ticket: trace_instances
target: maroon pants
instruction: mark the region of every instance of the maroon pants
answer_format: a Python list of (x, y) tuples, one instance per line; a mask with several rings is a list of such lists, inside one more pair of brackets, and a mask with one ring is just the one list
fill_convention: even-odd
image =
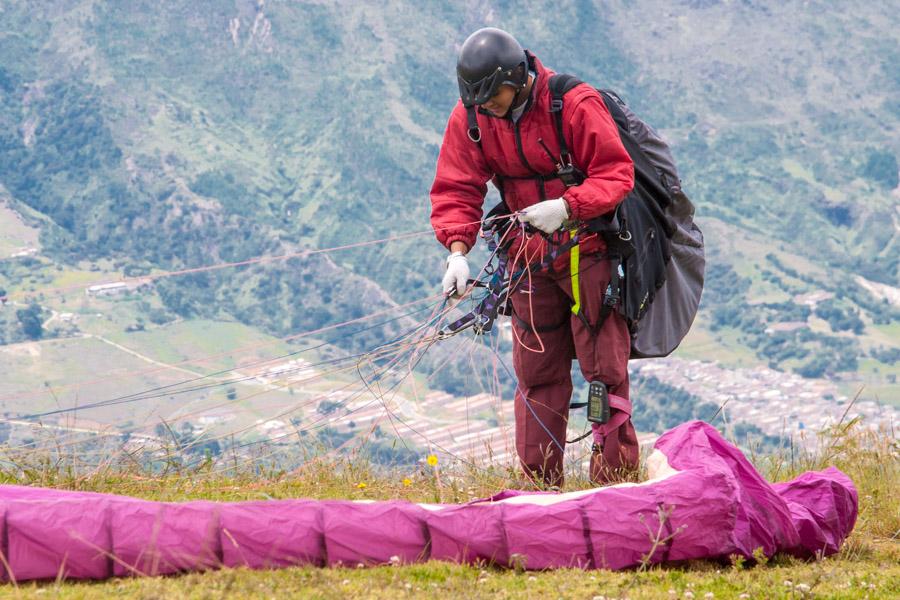
[[(572, 287), (568, 264), (557, 261), (554, 271), (542, 271), (525, 278), (512, 295), (514, 339), (513, 358), (518, 385), (515, 401), (516, 435), (517, 452), (523, 468), (528, 476), (547, 485), (561, 485), (563, 481), (563, 463), (569, 407), (572, 392), (571, 361), (577, 357), (582, 374), (587, 381), (601, 381), (606, 385), (611, 396), (617, 396), (625, 402), (614, 402), (622, 408), (611, 408), (611, 427), (594, 426), (594, 445), (591, 460), (591, 480), (604, 484), (624, 472), (636, 470), (638, 464), (639, 450), (635, 431), (630, 419), (627, 363), (630, 352), (630, 336), (624, 318), (614, 310), (596, 331), (572, 313)], [(610, 261), (597, 255), (582, 255), (579, 269), (581, 309), (592, 327), (598, 322), (602, 301), (610, 276)], [(627, 415), (616, 415), (623, 408)]]

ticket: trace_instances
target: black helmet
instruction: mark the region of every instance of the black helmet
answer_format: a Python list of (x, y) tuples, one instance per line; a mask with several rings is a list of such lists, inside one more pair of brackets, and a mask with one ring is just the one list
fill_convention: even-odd
[(526, 85), (528, 77), (527, 58), (524, 48), (509, 33), (495, 28), (483, 28), (470, 35), (463, 44), (458, 57), (457, 72), (461, 100), (466, 107), (483, 104), (498, 92), (500, 85), (508, 84), (519, 90)]

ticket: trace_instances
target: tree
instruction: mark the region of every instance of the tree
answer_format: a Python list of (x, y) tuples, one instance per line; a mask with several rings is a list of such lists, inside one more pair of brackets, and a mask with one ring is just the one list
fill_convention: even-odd
[(43, 330), (41, 316), (42, 308), (36, 303), (32, 303), (25, 309), (21, 309), (15, 312), (25, 334), (29, 339), (36, 340), (42, 338)]
[(889, 189), (893, 189), (897, 187), (900, 182), (900, 178), (897, 158), (890, 151), (870, 149), (868, 159), (861, 172), (863, 176)]
[(338, 401), (324, 400), (318, 404), (317, 410), (320, 414), (327, 415), (331, 414), (337, 410), (342, 407), (342, 403)]
[(795, 372), (805, 378), (819, 378), (825, 375), (826, 372), (831, 363), (829, 357), (824, 355), (818, 355), (808, 362), (795, 369)]

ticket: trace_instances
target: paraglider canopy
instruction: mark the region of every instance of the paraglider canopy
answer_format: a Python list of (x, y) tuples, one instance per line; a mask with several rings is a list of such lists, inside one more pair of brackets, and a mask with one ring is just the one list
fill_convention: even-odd
[[(834, 554), (852, 530), (857, 514), (857, 493), (850, 479), (835, 468), (805, 473), (793, 481), (772, 485), (765, 481), (743, 454), (706, 423), (692, 421), (666, 433), (657, 441), (648, 465), (652, 480), (564, 493), (532, 493), (512, 490), (465, 504), (417, 504), (400, 501), (375, 502), (292, 500), (221, 503), (202, 501), (178, 503), (154, 502), (112, 495), (0, 485), (0, 548), (3, 554), (0, 576), (7, 580), (52, 579), (100, 579), (113, 576), (154, 575), (222, 567), (269, 568), (302, 565), (367, 565), (417, 562), (434, 559), (462, 562), (486, 561), (503, 566), (523, 565), (529, 569), (580, 567), (622, 569), (645, 563), (751, 556), (760, 548), (768, 556), (782, 551), (803, 557)], [(664, 545), (647, 537), (647, 523), (667, 533)]]

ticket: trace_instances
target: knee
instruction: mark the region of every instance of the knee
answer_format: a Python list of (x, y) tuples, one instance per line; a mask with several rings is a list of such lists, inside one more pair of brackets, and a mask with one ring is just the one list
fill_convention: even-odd
[(610, 392), (627, 398), (628, 380), (627, 360), (622, 360), (616, 356), (601, 354), (597, 354), (595, 360), (587, 364), (579, 360), (580, 370), (586, 381), (602, 381)]
[(536, 360), (524, 358), (514, 361), (515, 373), (521, 386), (533, 391), (537, 388), (566, 386), (571, 387), (571, 359), (567, 358), (560, 360)]

